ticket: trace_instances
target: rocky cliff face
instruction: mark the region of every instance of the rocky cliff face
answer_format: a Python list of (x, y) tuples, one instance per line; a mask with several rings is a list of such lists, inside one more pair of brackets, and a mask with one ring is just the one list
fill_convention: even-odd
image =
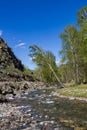
[[(21, 90), (25, 91), (24, 90), (29, 88), (32, 87), (32, 82), (34, 82), (35, 81), (33, 77), (31, 75), (24, 73), (24, 67), (19, 59), (17, 59), (12, 50), (4, 41), (1, 37), (0, 40), (0, 103), (3, 102), (7, 101), (7, 96), (6, 98), (7, 94), (9, 98), (9, 94), (13, 95), (13, 96), (15, 95), (15, 91)], [(31, 80), (31, 85), (29, 85), (30, 83)], [(29, 84), (27, 82), (28, 80)], [(23, 84), (24, 82), (24, 86)]]
[(24, 68), (20, 60), (16, 58), (16, 57), (12, 51), (13, 50), (9, 47), (8, 46), (1, 37), (0, 40), (0, 70), (3, 69), (5, 69), (9, 67), (12, 67), (22, 71)]
[(24, 69), (24, 67), (19, 59), (17, 59), (12, 50), (4, 41), (1, 37), (0, 39), (0, 81), (4, 81), (5, 79), (5, 81), (10, 79), (11, 77), (11, 79), (15, 77), (17, 80), (18, 76), (20, 79), (21, 73)]

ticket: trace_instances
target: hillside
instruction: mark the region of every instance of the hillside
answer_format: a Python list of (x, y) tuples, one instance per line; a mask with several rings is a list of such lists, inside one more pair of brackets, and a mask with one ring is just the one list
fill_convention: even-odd
[(18, 59), (15, 55), (12, 50), (5, 42), (1, 37), (0, 39), (0, 81), (14, 81), (29, 80), (33, 80), (32, 76), (24, 74), (23, 71), (24, 71), (24, 67), (22, 63), (21, 64), (21, 60)]
[(17, 69), (22, 71), (24, 68), (20, 60), (18, 59), (17, 59), (12, 50), (4, 41), (1, 37), (0, 39), (0, 70), (3, 69), (7, 69), (5, 68), (10, 67), (17, 68)]

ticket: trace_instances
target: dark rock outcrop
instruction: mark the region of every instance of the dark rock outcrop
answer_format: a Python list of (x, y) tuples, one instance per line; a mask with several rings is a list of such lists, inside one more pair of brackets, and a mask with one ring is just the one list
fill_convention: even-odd
[[(15, 96), (15, 92), (14, 94), (15, 88), (16, 90), (20, 89), (19, 85), (16, 85), (15, 82), (28, 81), (34, 81), (33, 77), (31, 75), (27, 75), (23, 73), (24, 67), (20, 60), (15, 56), (12, 50), (5, 42), (1, 37), (0, 40), (0, 102), (8, 101), (6, 99), (6, 95), (11, 94), (14, 96)], [(25, 83), (24, 89), (27, 89), (28, 87), (27, 83), (26, 85)], [(13, 84), (10, 83), (13, 82)]]
[(17, 59), (12, 50), (4, 41), (1, 37), (0, 40), (0, 69), (6, 69), (8, 67), (9, 68), (10, 67), (15, 68), (22, 71), (24, 68), (24, 67), (19, 59)]
[(9, 81), (14, 81), (12, 82), (19, 81), (24, 81), (22, 80), (30, 81), (34, 81), (33, 77), (31, 75), (25, 74), (23, 73), (24, 69), (24, 65), (20, 62), (22, 61), (17, 58), (16, 57), (13, 52), (12, 50), (5, 42), (1, 37), (0, 39), (0, 82)]

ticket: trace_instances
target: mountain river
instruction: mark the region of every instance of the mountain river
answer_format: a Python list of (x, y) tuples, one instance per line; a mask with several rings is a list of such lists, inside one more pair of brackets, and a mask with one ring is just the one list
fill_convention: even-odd
[[(54, 125), (49, 129), (52, 130), (86, 130), (87, 126), (87, 103), (83, 101), (79, 101), (75, 100), (71, 101), (66, 99), (57, 97), (52, 95), (53, 89), (43, 89), (41, 90), (34, 90), (30, 92), (24, 93), (23, 93), (19, 99), (17, 99), (16, 103), (20, 106), (31, 106), (32, 111), (32, 115), (34, 119), (38, 122), (49, 122)], [(24, 112), (26, 112), (28, 108), (25, 107)], [(50, 130), (45, 128), (45, 129), (42, 130)], [(38, 130), (39, 130), (39, 126), (38, 125)]]

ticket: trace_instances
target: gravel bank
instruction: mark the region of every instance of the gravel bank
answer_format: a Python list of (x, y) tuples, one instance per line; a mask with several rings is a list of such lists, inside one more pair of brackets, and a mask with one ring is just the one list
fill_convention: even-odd
[(29, 106), (19, 106), (15, 104), (9, 103), (1, 103), (0, 106), (0, 130), (60, 130), (59, 127), (53, 127), (55, 126), (55, 122), (53, 121), (45, 121), (39, 120), (41, 119), (37, 116), (39, 115), (34, 115), (33, 109), (32, 107), (28, 105)]

